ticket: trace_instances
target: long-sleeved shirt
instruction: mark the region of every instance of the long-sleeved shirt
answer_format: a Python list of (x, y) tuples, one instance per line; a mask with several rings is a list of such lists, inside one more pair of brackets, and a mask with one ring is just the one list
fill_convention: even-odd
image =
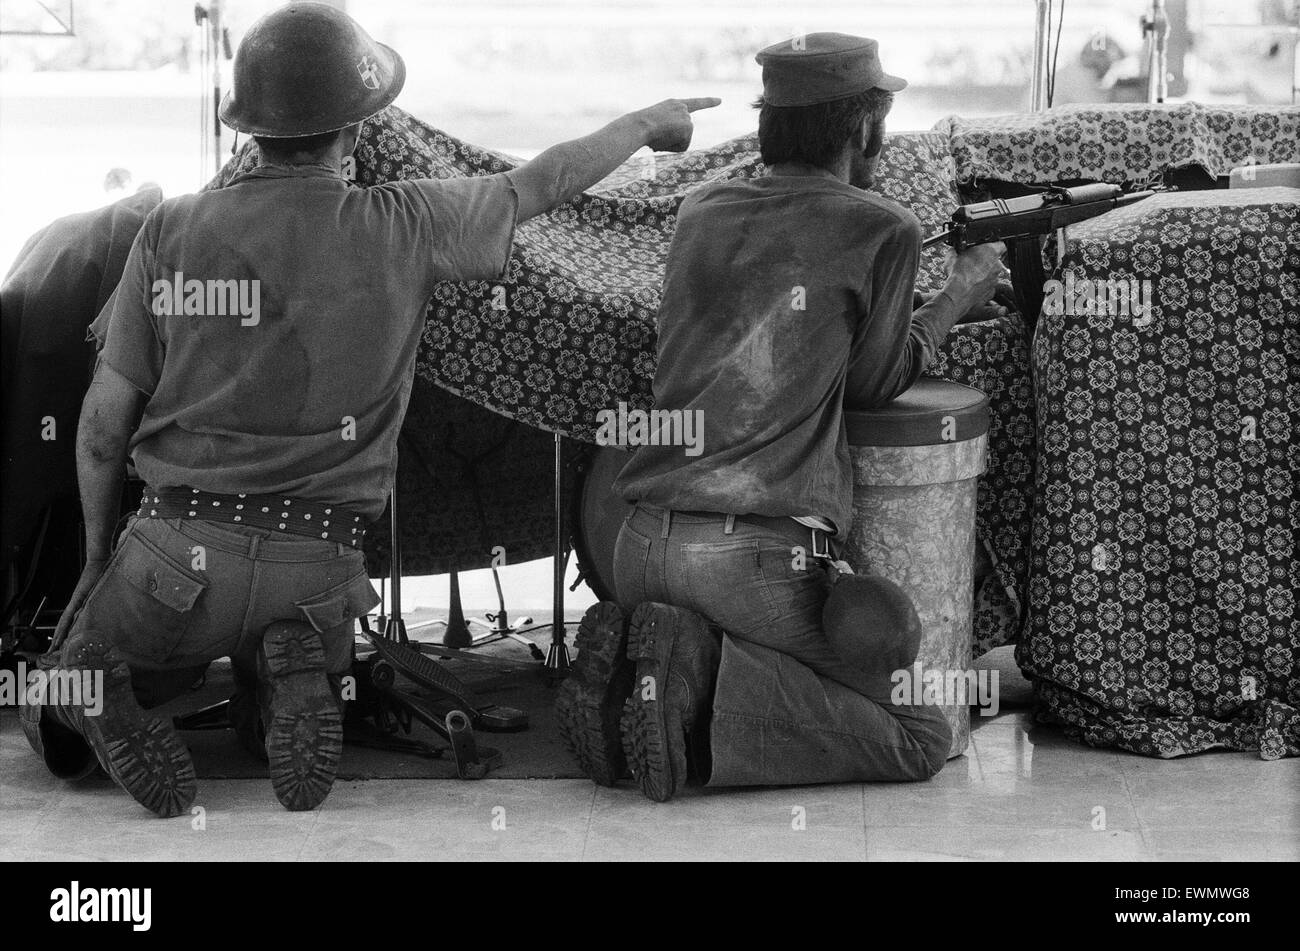
[(914, 313), (911, 306), (922, 237), (918, 220), (902, 206), (820, 173), (730, 181), (700, 188), (683, 202), (669, 256), (658, 321), (658, 364), (653, 386), (656, 410), (693, 412), (703, 429), (697, 446), (641, 444), (613, 485), (618, 495), (675, 510), (827, 518), (842, 532), (849, 524), (852, 501), (851, 473), (843, 411), (883, 405), (911, 387), (928, 364), (952, 321), (953, 299), (944, 293)]

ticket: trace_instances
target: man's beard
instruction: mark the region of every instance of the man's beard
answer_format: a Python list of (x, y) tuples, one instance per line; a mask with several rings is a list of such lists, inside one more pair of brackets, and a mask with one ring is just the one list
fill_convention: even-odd
[(877, 162), (865, 156), (856, 156), (853, 161), (850, 170), (850, 184), (857, 188), (865, 190), (870, 188), (875, 182)]

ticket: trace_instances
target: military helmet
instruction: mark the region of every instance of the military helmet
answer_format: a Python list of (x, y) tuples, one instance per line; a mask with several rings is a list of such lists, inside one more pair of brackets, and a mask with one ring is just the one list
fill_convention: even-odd
[(887, 680), (894, 671), (910, 667), (917, 656), (922, 634), (921, 624), (912, 600), (897, 584), (877, 574), (839, 575), (823, 608), (823, 625), (827, 638), (841, 659), (862, 671), (871, 679)]
[(270, 13), (254, 23), (240, 43), (234, 59), (232, 88), (221, 101), (220, 120), (241, 133), (279, 138), (302, 137), (335, 131), (365, 120), (388, 106), (399, 95), (405, 80), (405, 63), (396, 51), (372, 39), (358, 23), (341, 10), (321, 2), (293, 2)]

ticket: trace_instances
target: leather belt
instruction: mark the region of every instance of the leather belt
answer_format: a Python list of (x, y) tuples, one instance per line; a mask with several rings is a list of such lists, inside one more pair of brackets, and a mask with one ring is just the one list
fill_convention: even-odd
[[(790, 516), (769, 516), (754, 514), (728, 515), (724, 513), (682, 510), (671, 510), (671, 516), (683, 516), (713, 521), (722, 521), (724, 526), (729, 522), (739, 522), (789, 535), (802, 535), (810, 538), (809, 555), (815, 559), (831, 562), (837, 562), (839, 558), (838, 546), (830, 534), (822, 530), (809, 527), (796, 522)], [(658, 509), (666, 513), (670, 510)]]
[(147, 485), (138, 514), (150, 518), (178, 518), (237, 524), (334, 542), (356, 548), (363, 547), (367, 522), (363, 516), (345, 507), (281, 495), (222, 494), (184, 487), (159, 490)]

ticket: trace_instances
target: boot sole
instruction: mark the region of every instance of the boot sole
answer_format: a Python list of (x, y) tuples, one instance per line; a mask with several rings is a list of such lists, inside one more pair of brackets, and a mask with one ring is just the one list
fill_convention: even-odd
[(76, 663), (77, 668), (101, 671), (103, 675), (103, 709), (98, 716), (81, 715), (85, 736), (111, 777), (140, 804), (160, 817), (173, 817), (187, 812), (197, 794), (197, 781), (189, 751), (169, 722), (149, 715), (139, 707), (132, 690), (129, 666), (115, 657), (107, 643), (94, 642), (80, 651)]
[(613, 602), (602, 602), (589, 609), (583, 618), (575, 641), (578, 656), (568, 677), (559, 688), (555, 709), (561, 737), (584, 774), (600, 785), (614, 786), (627, 772), (621, 737), (622, 698), (631, 692), (635, 669), (627, 654), (627, 622), (622, 610)]
[[(621, 727), (625, 759), (645, 797), (657, 802), (669, 801), (686, 777), (685, 732), (680, 717), (671, 710), (666, 695), (671, 674), (670, 663), (676, 632), (672, 615), (660, 612), (647, 605), (641, 605), (634, 611), (630, 627), (628, 653), (637, 663), (632, 695), (625, 704)], [(642, 693), (648, 676), (654, 680), (653, 698), (647, 700)]]
[(332, 789), (343, 748), (343, 716), (336, 703), (325, 669), (324, 647), (313, 629), (295, 629), (271, 631), (263, 640), (263, 649), (269, 674), (272, 680), (271, 722), (266, 726), (266, 752), (273, 789), (281, 804), (291, 811), (304, 811), (319, 807)]

